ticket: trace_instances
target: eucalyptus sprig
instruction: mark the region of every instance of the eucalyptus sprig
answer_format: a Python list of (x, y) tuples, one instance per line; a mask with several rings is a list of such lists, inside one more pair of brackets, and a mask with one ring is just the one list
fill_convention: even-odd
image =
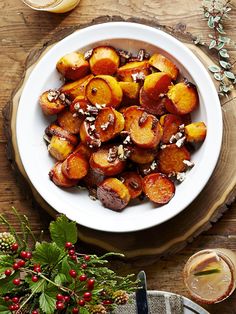
[(208, 26), (211, 30), (211, 33), (209, 35), (210, 41), (208, 45), (209, 49), (213, 49), (216, 51), (218, 59), (218, 65), (210, 65), (209, 69), (213, 74), (215, 79), (220, 83), (218, 92), (220, 96), (227, 96), (234, 87), (236, 83), (236, 76), (233, 70), (233, 66), (230, 60), (230, 56), (226, 46), (230, 44), (234, 45), (231, 39), (226, 34), (224, 27), (224, 20), (230, 18), (229, 14), (232, 8), (230, 4), (230, 0), (203, 0), (202, 5), (204, 12), (204, 17), (207, 21)]
[(82, 254), (76, 251), (75, 245), (77, 241), (77, 227), (75, 222), (71, 222), (63, 215), (59, 216), (56, 220), (51, 223), (49, 228), (51, 241), (34, 242), (31, 248), (28, 242), (30, 235), (35, 241), (35, 237), (30, 227), (27, 217), (20, 215), (14, 207), (13, 211), (19, 220), (22, 228), (22, 240), (17, 234), (6, 218), (0, 215), (0, 219), (7, 228), (9, 232), (0, 233), (0, 313), (7, 314), (13, 313), (18, 314), (26, 313), (37, 314), (70, 313), (74, 314), (78, 313), (83, 314), (104, 314), (109, 313), (118, 305), (125, 304), (128, 300), (128, 294), (136, 290), (137, 282), (131, 280), (132, 274), (125, 277), (119, 276), (107, 266), (108, 262), (107, 258), (114, 255), (121, 256), (123, 254), (108, 253), (102, 256)]

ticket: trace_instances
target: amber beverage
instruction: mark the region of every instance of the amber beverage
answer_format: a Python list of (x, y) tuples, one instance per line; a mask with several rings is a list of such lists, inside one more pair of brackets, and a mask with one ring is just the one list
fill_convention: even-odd
[(30, 7), (36, 10), (46, 11), (56, 13), (64, 13), (69, 11), (73, 9), (77, 6), (80, 1), (81, 0), (24, 0), (22, 1)]

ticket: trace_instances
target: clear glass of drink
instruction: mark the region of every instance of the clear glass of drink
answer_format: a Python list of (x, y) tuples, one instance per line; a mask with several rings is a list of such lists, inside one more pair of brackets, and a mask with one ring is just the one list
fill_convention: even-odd
[(81, 0), (22, 0), (24, 3), (33, 9), (42, 11), (46, 11), (56, 13), (64, 13), (69, 11), (73, 9), (77, 6), (80, 1)]
[(192, 298), (201, 303), (210, 304), (217, 303), (224, 300), (230, 296), (235, 289), (236, 279), (236, 253), (227, 249), (218, 248), (216, 249), (209, 249), (200, 251), (189, 258), (184, 268), (183, 275), (185, 284)]

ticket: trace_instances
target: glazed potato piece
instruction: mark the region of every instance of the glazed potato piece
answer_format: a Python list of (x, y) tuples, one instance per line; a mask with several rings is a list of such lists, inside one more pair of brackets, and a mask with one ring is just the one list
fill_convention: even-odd
[(171, 113), (179, 115), (185, 115), (191, 112), (197, 108), (199, 102), (198, 95), (196, 88), (193, 84), (185, 82), (181, 82), (171, 87), (168, 92), (167, 95), (171, 102), (166, 104), (166, 109)]
[(68, 110), (66, 110), (57, 115), (57, 121), (60, 127), (69, 132), (73, 134), (78, 134), (80, 130), (80, 127), (83, 121), (83, 118), (79, 116), (76, 116)]
[(97, 196), (98, 198), (102, 203), (105, 207), (119, 212), (127, 206), (130, 200), (130, 196), (128, 188), (119, 180), (116, 178), (109, 178), (105, 180), (104, 180), (97, 190)]
[(71, 113), (76, 113), (81, 114), (82, 112), (86, 112), (87, 110), (88, 105), (91, 105), (85, 96), (77, 96), (72, 102), (70, 105), (69, 109)]
[(131, 125), (130, 128), (130, 136), (133, 142), (138, 146), (142, 148), (146, 148), (151, 149), (156, 148), (160, 141), (162, 136), (162, 128), (158, 120), (155, 116), (148, 114), (144, 112), (139, 119), (135, 119)]
[(77, 80), (83, 77), (88, 74), (90, 69), (88, 61), (86, 61), (83, 54), (79, 52), (71, 52), (62, 57), (57, 63), (56, 66), (57, 69), (66, 79), (71, 80)]
[(77, 137), (66, 130), (65, 130), (59, 126), (54, 123), (52, 123), (45, 129), (45, 133), (48, 137), (57, 136), (62, 138), (66, 140), (72, 144), (74, 146), (76, 146), (78, 143), (78, 139)]
[(124, 185), (128, 188), (131, 199), (132, 199), (136, 198), (142, 194), (142, 178), (138, 173), (133, 171), (134, 172), (129, 171), (131, 172), (126, 172), (121, 174), (120, 179)]
[(78, 146), (75, 148), (74, 152), (77, 152), (82, 155), (85, 159), (89, 160), (89, 157), (90, 159), (92, 153), (92, 149), (88, 147), (85, 143), (81, 142), (80, 142)]
[(184, 128), (186, 139), (189, 142), (195, 142), (195, 143), (204, 141), (207, 132), (207, 128), (204, 122), (195, 122), (188, 125)]
[(64, 93), (66, 95), (72, 100), (79, 96), (85, 96), (85, 89), (90, 80), (94, 77), (92, 74), (90, 74), (80, 79), (70, 83), (64, 84), (64, 85), (60, 87), (60, 92)]
[(54, 166), (49, 173), (49, 177), (53, 182), (56, 186), (67, 188), (75, 186), (77, 184), (77, 180), (72, 180), (65, 176), (62, 171), (62, 162), (57, 162)]
[(157, 204), (162, 205), (167, 203), (171, 200), (175, 193), (175, 186), (173, 182), (165, 175), (160, 173), (154, 173), (144, 177), (143, 182), (143, 190), (146, 196), (153, 202)]
[(186, 147), (182, 146), (183, 147), (178, 147), (174, 144), (170, 144), (172, 145), (168, 145), (163, 149), (159, 151), (158, 157), (159, 165), (158, 165), (160, 172), (164, 173), (165, 174), (170, 174), (187, 171), (186, 170), (187, 167), (183, 160), (190, 160), (190, 154)]
[(90, 80), (86, 87), (86, 96), (90, 102), (94, 105), (96, 104), (100, 104), (100, 105), (104, 104), (107, 106), (111, 106), (115, 108), (119, 106), (122, 100), (122, 96), (123, 96), (122, 90), (119, 84), (115, 78), (111, 76), (107, 75), (99, 75)]
[(151, 114), (158, 115), (164, 115), (162, 114), (166, 113), (166, 102), (170, 102), (170, 101), (166, 96), (162, 97), (160, 97), (156, 100), (153, 99), (149, 97), (147, 93), (145, 92), (143, 86), (140, 91), (139, 102), (140, 100), (140, 106), (147, 112)]
[(130, 127), (134, 120), (139, 120), (142, 115), (144, 112), (145, 111), (141, 108), (137, 106), (131, 106), (125, 109), (124, 108), (123, 115), (125, 120), (125, 124), (124, 127), (125, 131), (129, 131), (130, 129)]
[(122, 102), (124, 104), (132, 105), (133, 104), (137, 104), (139, 100), (140, 84), (135, 82), (119, 82), (119, 84), (121, 88), (123, 93), (123, 97)]
[(165, 94), (168, 90), (168, 89), (171, 84), (171, 77), (167, 74), (163, 72), (156, 72), (146, 76), (143, 87), (144, 91), (148, 96), (150, 98), (158, 101), (161, 94)]
[(84, 121), (81, 125), (80, 129), (80, 133), (79, 133), (82, 144), (83, 143), (89, 146), (98, 146), (95, 144), (101, 141), (99, 140), (94, 136), (96, 134), (92, 133), (91, 124), (90, 122)]
[(87, 174), (83, 179), (83, 181), (86, 187), (95, 188), (101, 184), (105, 179), (106, 177), (100, 173), (90, 168)]
[(136, 163), (141, 164), (146, 164), (152, 162), (155, 158), (156, 153), (155, 152), (154, 150), (144, 149), (134, 145), (129, 148), (130, 152), (130, 154), (129, 159)]
[(78, 152), (74, 152), (67, 157), (62, 164), (62, 171), (65, 176), (70, 179), (78, 180), (83, 178), (84, 177), (85, 177), (88, 172), (89, 168), (89, 164), (88, 162), (83, 155)]
[(105, 142), (117, 136), (124, 128), (124, 119), (122, 114), (116, 110), (111, 107), (105, 107), (100, 110), (96, 118), (95, 122), (95, 126), (96, 132), (101, 142)]
[(112, 176), (116, 175), (120, 173), (124, 170), (126, 163), (125, 161), (119, 159), (118, 157), (117, 150), (117, 146), (110, 146), (106, 147), (100, 148), (90, 156), (90, 166), (91, 168), (99, 173), (103, 174), (105, 176)]
[(56, 97), (57, 98), (50, 96), (56, 93), (55, 92), (50, 90), (45, 92), (40, 96), (39, 101), (39, 103), (41, 107), (42, 111), (45, 115), (54, 115), (64, 110), (66, 106), (65, 104), (60, 98)]
[(114, 48), (109, 46), (100, 46), (95, 48), (94, 47), (92, 55), (89, 60), (90, 67), (91, 71), (94, 75), (114, 75), (119, 67), (120, 59)]
[(171, 137), (176, 134), (179, 130), (180, 125), (183, 125), (183, 121), (181, 117), (182, 116), (179, 116), (171, 114), (166, 114), (160, 118), (160, 122), (163, 128), (163, 133), (161, 141), (165, 144), (169, 144), (170, 142)]
[(135, 61), (133, 62), (129, 62), (122, 66), (118, 69), (117, 74), (118, 80), (127, 82), (131, 82), (136, 81), (135, 77), (140, 76), (144, 77), (150, 74), (150, 66), (148, 61), (137, 62)]
[(164, 72), (168, 74), (172, 79), (172, 80), (176, 80), (178, 75), (179, 71), (175, 64), (166, 57), (160, 54), (156, 53), (154, 54), (153, 54), (149, 60), (150, 65), (162, 72)]

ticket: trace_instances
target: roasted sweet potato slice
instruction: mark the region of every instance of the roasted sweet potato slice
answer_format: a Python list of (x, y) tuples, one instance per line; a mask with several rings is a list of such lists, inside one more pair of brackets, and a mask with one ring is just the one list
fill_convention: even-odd
[(122, 90), (116, 79), (114, 77), (107, 75), (99, 75), (90, 80), (86, 87), (86, 96), (90, 102), (94, 105), (96, 104), (100, 104), (100, 105), (104, 104), (107, 106), (111, 106), (115, 108), (118, 107), (122, 100), (122, 94), (123, 96)]
[(168, 89), (171, 84), (171, 77), (167, 74), (163, 72), (155, 72), (157, 73), (153, 73), (147, 76), (146, 77), (145, 79), (143, 88), (148, 97), (155, 100), (159, 100), (160, 95), (165, 94), (168, 90)]
[(137, 106), (131, 106), (123, 110), (123, 115), (125, 119), (125, 124), (124, 129), (127, 131), (131, 130), (130, 129), (130, 127), (134, 120), (139, 120), (143, 113), (144, 113), (144, 109), (141, 108)]
[(67, 157), (62, 164), (62, 171), (65, 176), (70, 179), (78, 180), (84, 177), (85, 177), (88, 172), (89, 167), (89, 163), (88, 162), (83, 155), (78, 152), (74, 152)]
[(74, 135), (69, 132), (70, 131), (65, 130), (59, 126), (54, 123), (52, 123), (45, 129), (45, 133), (48, 137), (57, 136), (63, 139), (68, 141), (69, 142), (74, 146), (76, 146), (78, 143), (78, 138)]
[(91, 155), (90, 160), (90, 167), (94, 170), (104, 175), (105, 176), (112, 176), (116, 175), (120, 173), (124, 170), (126, 163), (125, 161), (119, 159), (118, 154), (118, 150), (117, 146), (107, 146), (109, 147), (104, 147), (99, 149)]
[(162, 124), (163, 129), (163, 133), (161, 141), (166, 144), (170, 143), (170, 138), (178, 132), (179, 132), (179, 126), (183, 124), (183, 120), (182, 120), (181, 116), (179, 116), (171, 114), (167, 114), (163, 116), (163, 119), (160, 119), (160, 123)]
[(92, 123), (85, 121), (81, 124), (80, 131), (80, 137), (81, 141), (90, 147), (99, 147), (101, 142), (96, 135), (95, 128), (94, 124), (90, 124)]
[(80, 127), (84, 119), (80, 116), (75, 115), (68, 110), (64, 110), (64, 111), (57, 115), (57, 121), (60, 127), (69, 132), (73, 134), (78, 134), (80, 130)]
[(139, 98), (140, 84), (135, 82), (119, 82), (119, 84), (123, 92), (123, 96), (122, 103), (126, 105), (133, 105), (138, 104), (139, 100)]
[(76, 113), (80, 114), (82, 109), (82, 113), (83, 112), (87, 111), (87, 107), (90, 103), (89, 102), (85, 96), (77, 96), (72, 102), (70, 105), (69, 109), (71, 113)]
[(174, 144), (170, 144), (172, 145), (166, 145), (166, 147), (161, 150), (160, 151), (158, 155), (159, 165), (158, 165), (160, 172), (164, 173), (165, 174), (171, 174), (180, 172), (184, 172), (186, 169), (186, 164), (182, 161), (186, 160), (190, 160), (190, 154), (186, 147), (182, 146), (183, 147), (178, 147)]
[(92, 149), (88, 147), (85, 143), (81, 142), (80, 142), (78, 146), (75, 148), (74, 152), (77, 152), (81, 154), (85, 159), (89, 160), (89, 157), (90, 159), (92, 153)]
[(140, 148), (140, 147), (134, 145), (130, 147), (129, 146), (130, 154), (129, 159), (136, 163), (141, 164), (145, 164), (151, 162), (155, 159), (155, 156), (156, 154), (154, 150)]
[(163, 205), (167, 203), (171, 200), (175, 193), (175, 186), (173, 182), (165, 175), (161, 173), (154, 173), (144, 177), (143, 182), (143, 190), (146, 195), (151, 201), (157, 203), (155, 204)]
[(89, 60), (90, 67), (91, 71), (94, 75), (111, 75), (115, 74), (119, 66), (120, 60), (120, 59), (116, 51), (113, 47), (107, 46), (100, 46), (95, 48), (94, 47), (92, 55)]
[(132, 123), (130, 127), (130, 136), (133, 142), (138, 146), (142, 148), (146, 148), (151, 149), (156, 148), (160, 141), (162, 136), (162, 128), (158, 120), (155, 116), (148, 114), (144, 112), (139, 119), (135, 119)]
[(64, 56), (57, 62), (56, 67), (57, 69), (66, 79), (71, 80), (77, 80), (83, 77), (88, 74), (90, 69), (88, 61), (86, 61), (83, 54), (79, 52), (74, 52), (67, 54)]
[(193, 84), (186, 82), (180, 82), (170, 88), (167, 94), (168, 98), (172, 101), (166, 104), (166, 109), (171, 113), (179, 115), (185, 115), (191, 112), (197, 108), (199, 101), (198, 94), (196, 88)]
[(167, 112), (166, 109), (166, 105), (165, 107), (166, 102), (170, 102), (169, 98), (165, 97), (167, 96), (161, 97), (159, 97), (158, 100), (155, 100), (149, 97), (146, 92), (145, 93), (143, 86), (140, 91), (139, 102), (140, 100), (140, 106), (147, 112), (151, 114), (158, 115), (162, 115)]
[(130, 196), (128, 188), (119, 180), (116, 178), (109, 178), (104, 180), (97, 190), (97, 196), (104, 206), (108, 208), (119, 212), (120, 211), (127, 206), (130, 200)]
[[(40, 97), (39, 99), (39, 103), (44, 114), (47, 115), (54, 115), (64, 110), (66, 106), (64, 102), (58, 97), (53, 97), (51, 96), (55, 94), (55, 91), (51, 91), (51, 90), (44, 92)], [(57, 93), (56, 94), (57, 96)]]
[(111, 107), (105, 107), (100, 110), (96, 118), (95, 122), (95, 126), (96, 132), (101, 142), (105, 142), (115, 137), (123, 130), (124, 126), (124, 119), (122, 114), (116, 110)]
[(72, 100), (73, 100), (78, 96), (85, 96), (85, 89), (88, 83), (94, 76), (91, 74), (88, 75), (80, 79), (70, 83), (64, 84), (64, 85), (60, 87), (60, 92), (64, 93), (66, 95)]
[(49, 176), (51, 180), (52, 180), (55, 185), (66, 188), (72, 187), (76, 185), (78, 181), (79, 180), (72, 180), (65, 176), (62, 171), (62, 162), (57, 162), (54, 166), (49, 173)]
[(184, 131), (185, 131), (186, 139), (189, 142), (200, 142), (204, 141), (207, 132), (207, 128), (204, 122), (195, 122), (185, 126)]
[(129, 171), (131, 172), (126, 172), (121, 174), (120, 179), (124, 185), (128, 188), (131, 199), (132, 199), (136, 198), (141, 195), (142, 191), (142, 178), (137, 172)]
[(91, 168), (89, 168), (89, 170), (87, 174), (83, 179), (83, 183), (84, 183), (86, 187), (90, 188), (94, 188), (98, 186), (104, 181), (106, 177), (100, 173)]
[(120, 81), (124, 81), (129, 82), (138, 81), (145, 78), (145, 76), (149, 75), (151, 73), (150, 70), (150, 66), (148, 61), (137, 62), (135, 61), (133, 62), (129, 62), (119, 68), (117, 72), (117, 76)]
[(172, 79), (172, 80), (176, 80), (178, 75), (179, 71), (176, 65), (166, 57), (160, 54), (156, 53), (154, 54), (153, 54), (149, 60), (150, 65), (162, 72), (164, 72), (168, 74)]

